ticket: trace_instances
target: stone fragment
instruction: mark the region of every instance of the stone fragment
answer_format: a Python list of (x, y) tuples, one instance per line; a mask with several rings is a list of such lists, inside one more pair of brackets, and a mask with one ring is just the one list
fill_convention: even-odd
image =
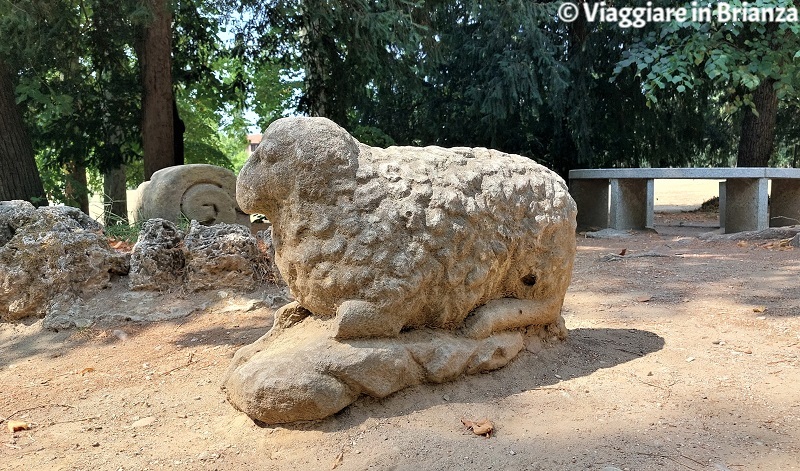
[[(60, 330), (107, 322), (117, 323), (124, 322), (155, 322), (182, 318), (197, 312), (205, 311), (213, 302), (211, 293), (198, 293), (188, 298), (180, 293), (141, 291), (124, 291), (123, 287), (127, 287), (127, 280), (112, 281), (112, 287), (101, 291), (87, 300), (65, 297), (58, 297), (51, 302), (47, 313), (42, 322), (42, 328)], [(116, 282), (121, 285), (115, 287)]]
[(137, 222), (157, 218), (177, 223), (183, 220), (196, 220), (202, 224), (209, 225), (219, 223), (232, 223), (243, 222), (238, 220), (235, 191), (236, 177), (232, 171), (221, 167), (205, 164), (190, 164), (164, 168), (154, 173), (149, 181), (142, 183), (137, 190), (140, 196), (134, 212)]
[(143, 224), (138, 240), (133, 249), (129, 281), (131, 289), (140, 290), (167, 291), (181, 288), (190, 291), (229, 289), (249, 291), (255, 288), (256, 282), (265, 278), (271, 273), (271, 262), (266, 254), (259, 249), (258, 240), (244, 225), (219, 223), (212, 226), (204, 226), (193, 220), (186, 235), (175, 224), (164, 219), (151, 219)]
[[(228, 398), (236, 407), (252, 417), (270, 424), (322, 419), (341, 410), (362, 394), (382, 398), (406, 387), (424, 382), (438, 383), (452, 380), (467, 372), (471, 374), (493, 370), (504, 366), (523, 349), (523, 335), (520, 331), (506, 332), (483, 339), (464, 338), (442, 329), (420, 329), (401, 334), (396, 338), (364, 339), (341, 342), (331, 338), (330, 326), (323, 320), (310, 315), (298, 317), (296, 312), (303, 309), (294, 302), (277, 311), (272, 330), (256, 342), (237, 351), (227, 373), (224, 385)], [(285, 322), (294, 317), (295, 322)]]
[(585, 233), (585, 237), (589, 238), (602, 239), (610, 239), (627, 238), (631, 238), (632, 236), (631, 232), (626, 230), (620, 230), (607, 228), (597, 231), (590, 231)]
[(43, 317), (53, 302), (67, 298), (85, 298), (108, 286), (113, 276), (126, 275), (129, 269), (128, 257), (111, 249), (101, 230), (101, 226), (79, 210), (71, 207), (43, 207), (32, 211), (24, 205), (16, 204), (16, 216), (10, 217), (5, 224), (5, 228), (12, 228), (14, 234), (0, 249), (0, 320), (16, 320), (31, 316)]
[(269, 263), (259, 250), (256, 239), (247, 227), (235, 224), (217, 224), (213, 226), (204, 226), (193, 220), (184, 241), (187, 252), (186, 275), (187, 288), (192, 291), (225, 288), (247, 291), (254, 289), (256, 280), (269, 269)]
[(721, 234), (715, 231), (705, 233), (700, 235), (698, 239), (705, 240), (709, 240), (713, 241), (720, 240), (745, 241), (757, 240), (786, 239), (792, 238), (800, 233), (800, 225), (793, 226), (771, 227), (763, 230), (738, 232)]
[(130, 428), (134, 428), (143, 427), (151, 425), (155, 422), (155, 417), (151, 416), (140, 419), (138, 420), (137, 420), (130, 425)]
[(321, 118), (286, 118), (273, 123), (239, 175), (237, 198), (244, 211), (264, 214), (271, 222), (276, 264), (296, 301), (278, 311), (272, 331), (253, 345), (243, 348), (236, 356), (224, 382), (230, 402), (250, 416), (269, 423), (316, 419), (333, 414), (363, 394), (381, 397), (420, 381), (442, 381), (503, 366), (524, 348), (524, 329), (562, 339), (565, 333), (560, 311), (570, 278), (575, 251), (575, 205), (562, 178), (529, 159), (483, 148), (395, 147), (383, 149), (364, 146), (331, 121)]
[(16, 200), (12, 201), (0, 201), (0, 248), (12, 239), (18, 228), (26, 224), (33, 218), (36, 213), (36, 208), (30, 203), (26, 201)]
[(129, 278), (129, 287), (134, 290), (151, 290), (160, 291), (174, 289), (183, 283), (186, 261), (185, 250), (183, 241), (184, 235), (172, 221), (162, 219), (150, 219), (143, 224), (131, 255), (131, 264)]

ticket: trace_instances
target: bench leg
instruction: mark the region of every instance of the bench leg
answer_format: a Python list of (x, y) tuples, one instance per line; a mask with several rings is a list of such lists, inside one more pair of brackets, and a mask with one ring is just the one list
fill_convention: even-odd
[(585, 180), (570, 180), (570, 192), (577, 205), (577, 227), (579, 231), (590, 229), (600, 229), (609, 227), (609, 181), (605, 179), (589, 179)]
[(726, 182), (722, 180), (719, 184), (719, 226), (722, 230), (723, 234), (725, 231), (725, 224), (726, 202)]
[(795, 225), (800, 224), (800, 181), (793, 179), (773, 179), (770, 202), (769, 206), (770, 218), (769, 225), (772, 227)]
[(768, 228), (768, 180), (764, 178), (742, 179), (727, 179), (725, 187), (724, 222), (725, 233), (732, 233), (746, 231), (764, 230)]
[(643, 229), (647, 227), (653, 227), (654, 187), (654, 179), (611, 179), (610, 184), (611, 203), (610, 208), (610, 227), (620, 230), (633, 229)]

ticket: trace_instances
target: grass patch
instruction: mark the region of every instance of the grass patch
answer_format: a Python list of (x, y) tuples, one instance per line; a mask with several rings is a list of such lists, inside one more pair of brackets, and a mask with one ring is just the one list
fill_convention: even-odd
[(120, 222), (105, 226), (104, 231), (107, 236), (116, 240), (124, 241), (134, 245), (138, 239), (138, 237), (141, 230), (142, 224), (139, 222), (132, 224), (127, 223), (121, 220)]

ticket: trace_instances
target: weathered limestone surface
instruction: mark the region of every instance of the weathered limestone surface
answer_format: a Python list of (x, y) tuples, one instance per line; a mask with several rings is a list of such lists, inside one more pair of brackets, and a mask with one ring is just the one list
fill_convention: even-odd
[(193, 291), (223, 287), (247, 291), (251, 290), (255, 287), (256, 279), (263, 275), (268, 268), (263, 265), (269, 263), (262, 255), (258, 248), (256, 239), (246, 227), (233, 224), (219, 224), (212, 226), (203, 226), (193, 220), (190, 229), (184, 240), (187, 251), (186, 279), (188, 289)]
[(0, 248), (10, 241), (18, 229), (28, 223), (37, 214), (34, 206), (26, 201), (17, 200), (13, 201), (0, 201)]
[(499, 368), (505, 365), (524, 348), (526, 336), (543, 342), (564, 337), (563, 323), (532, 327), (527, 333), (524, 329), (501, 332), (482, 339), (473, 339), (452, 331), (433, 329), (415, 329), (392, 339), (366, 339), (339, 341), (334, 338), (330, 323), (311, 315), (295, 302), (285, 306), (276, 313), (275, 322), (270, 332), (256, 342), (237, 351), (229, 371), (225, 385), (229, 397), (236, 407), (250, 416), (271, 424), (324, 418), (339, 411), (364, 394), (380, 398), (411, 385), (427, 382), (437, 383), (454, 380), (464, 373), (472, 374)]
[(245, 226), (221, 223), (206, 227), (193, 220), (186, 235), (174, 223), (163, 219), (152, 219), (144, 223), (137, 242), (133, 249), (129, 282), (131, 289), (165, 291), (184, 288), (190, 291), (210, 290), (223, 288), (244, 291), (252, 290), (257, 282), (270, 272), (270, 261), (259, 251), (257, 240)]
[[(245, 226), (222, 224), (207, 227), (193, 221), (186, 235), (170, 221), (157, 218), (144, 223), (132, 256), (111, 250), (99, 224), (77, 209), (68, 207), (46, 207), (37, 209), (25, 201), (0, 201), (0, 321), (13, 321), (28, 317), (43, 317), (42, 327), (55, 330), (89, 326), (96, 322), (111, 321), (151, 321), (183, 317), (213, 304), (225, 310), (251, 310), (263, 306), (282, 306), (291, 300), (288, 291), (277, 285), (254, 289), (259, 281), (275, 281), (269, 251), (271, 240), (267, 233), (255, 238)], [(192, 292), (192, 296), (175, 296), (171, 291)]]
[(129, 276), (129, 287), (134, 290), (153, 290), (157, 291), (174, 289), (183, 283), (186, 263), (185, 259), (184, 234), (170, 221), (158, 218), (154, 218), (143, 223), (137, 242), (134, 246), (131, 256), (131, 264)]
[(221, 167), (205, 164), (191, 164), (164, 168), (154, 173), (149, 181), (142, 183), (138, 189), (140, 197), (134, 213), (139, 221), (158, 218), (178, 223), (182, 216), (187, 220), (196, 220), (202, 224), (231, 223), (242, 222), (237, 219), (235, 188), (236, 188), (236, 175), (231, 171)]
[(224, 382), (230, 402), (251, 416), (268, 423), (318, 419), (340, 410), (362, 393), (380, 397), (420, 381), (448, 381), (461, 374), (500, 368), (522, 350), (524, 333), (560, 338), (566, 335), (560, 310), (570, 279), (575, 250), (575, 204), (561, 178), (529, 159), (482, 148), (396, 147), (381, 150), (360, 144), (340, 127), (323, 118), (288, 118), (273, 123), (238, 178), (237, 198), (244, 211), (264, 213), (272, 223), (276, 263), (297, 301), (276, 314), (274, 329), (255, 344), (238, 352)]
[(0, 248), (0, 320), (15, 320), (31, 316), (43, 317), (53, 303), (63, 299), (88, 296), (107, 286), (113, 276), (127, 274), (129, 269), (128, 258), (110, 248), (106, 239), (101, 232), (101, 226), (79, 210), (71, 207), (44, 207), (37, 209), (25, 202), (3, 202), (0, 206), (0, 231), (7, 240)]

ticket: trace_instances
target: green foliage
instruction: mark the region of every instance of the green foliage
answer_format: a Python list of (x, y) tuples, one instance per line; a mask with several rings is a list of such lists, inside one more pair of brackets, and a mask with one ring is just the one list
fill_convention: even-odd
[[(629, 67), (635, 68), (645, 94), (651, 102), (656, 103), (663, 90), (673, 89), (679, 93), (686, 93), (697, 87), (710, 82), (716, 89), (724, 92), (728, 99), (723, 112), (732, 113), (744, 106), (753, 106), (750, 93), (766, 78), (774, 80), (779, 99), (796, 95), (800, 70), (795, 59), (800, 49), (800, 24), (793, 22), (769, 23), (730, 21), (729, 22), (695, 23), (685, 26), (674, 23), (657, 24), (642, 33), (625, 53), (615, 69), (615, 75)], [(791, 0), (772, 1), (758, 0), (746, 2), (734, 0), (725, 3), (739, 9), (746, 3), (751, 8), (784, 7), (795, 5)], [(714, 2), (700, 1), (699, 6), (715, 6)]]
[(207, 163), (228, 168), (234, 167), (229, 158), (222, 149), (221, 137), (219, 133), (220, 122), (222, 118), (221, 112), (216, 106), (212, 97), (204, 96), (200, 90), (188, 90), (181, 88), (176, 95), (180, 114), (186, 126), (186, 131), (184, 138), (186, 163)]
[[(13, 0), (0, 3), (0, 35), (5, 39), (0, 45), (0, 55), (18, 71), (17, 98), (31, 129), (38, 162), (50, 194), (63, 201), (64, 180), (61, 169), (67, 163), (77, 163), (100, 173), (124, 163), (128, 166), (131, 186), (141, 181), (140, 166), (135, 163), (141, 160), (141, 81), (137, 50), (141, 45), (141, 31), (150, 19), (150, 13), (145, 4), (137, 0), (46, 0)], [(224, 150), (219, 130), (223, 115), (246, 104), (245, 76), (229, 72), (226, 61), (230, 51), (223, 46), (219, 38), (221, 9), (218, 2), (203, 0), (179, 0), (174, 3), (174, 77), (179, 108), (187, 127), (185, 142), (188, 163), (208, 163), (234, 168)]]
[(251, 100), (253, 112), (259, 117), (256, 123), (261, 130), (265, 129), (275, 120), (285, 116), (288, 110), (297, 108), (303, 85), (302, 79), (299, 78), (297, 72), (283, 68), (280, 64), (274, 61), (266, 61), (247, 68), (252, 80), (253, 91)]
[[(221, 9), (218, 2), (203, 0), (180, 0), (176, 6), (176, 19), (173, 36), (173, 78), (176, 83), (175, 92), (179, 113), (186, 127), (184, 136), (185, 154), (185, 163), (206, 163), (233, 169), (233, 163), (223, 144), (224, 135), (220, 132), (227, 114), (244, 106), (246, 99), (246, 81), (240, 59), (231, 57), (230, 52), (219, 38)], [(233, 123), (230, 127), (241, 133), (245, 132), (245, 123)]]
[(142, 222), (137, 222), (131, 224), (124, 220), (120, 219), (115, 221), (107, 221), (104, 227), (104, 231), (106, 235), (115, 239), (125, 241), (131, 244), (135, 244), (136, 243), (143, 224)]
[[(375, 75), (384, 74), (398, 64), (393, 57), (399, 54), (413, 53), (421, 40), (424, 29), (414, 18), (422, 4), (411, 0), (277, 0), (266, 2), (248, 0), (240, 3), (249, 21), (237, 31), (237, 52), (258, 69), (279, 67), (283, 76), (287, 77), (282, 85), (257, 83), (256, 89), (267, 91), (274, 86), (296, 88), (300, 79), (294, 74), (302, 69), (302, 91), (297, 104), (299, 110), (314, 115), (326, 116), (340, 124), (345, 124), (349, 113), (368, 92), (364, 88)], [(294, 90), (283, 89), (267, 100), (295, 99)], [(257, 92), (259, 100), (265, 98), (265, 94)], [(268, 121), (270, 116), (258, 111)], [(274, 105), (267, 104), (267, 108), (276, 109)]]
[(554, 18), (558, 3), (445, 1), (425, 5), (426, 36), (413, 54), (392, 56), (396, 63), (375, 74), (365, 88), (365, 99), (356, 103), (348, 116), (348, 126), (358, 138), (383, 145), (393, 142), (403, 145), (485, 146), (532, 157), (564, 174), (570, 168), (600, 166), (649, 166), (717, 163), (730, 152), (729, 126), (716, 111), (717, 97), (707, 87), (695, 90), (693, 100), (685, 101), (676, 96), (663, 98), (659, 106), (649, 106), (638, 78), (628, 69), (614, 70), (629, 45), (635, 41), (632, 31), (601, 23), (559, 23)]
[[(560, 2), (453, 0), (272, 0), (268, 2), (219, 0), (178, 0), (174, 1), (173, 72), (177, 105), (185, 126), (186, 163), (211, 163), (239, 171), (247, 157), (246, 134), (252, 123), (264, 130), (274, 119), (298, 112), (327, 116), (350, 130), (360, 141), (377, 146), (402, 145), (484, 146), (529, 156), (562, 172), (577, 167), (731, 165), (742, 111), (753, 107), (752, 91), (766, 80), (774, 81), (781, 104), (776, 132), (778, 148), (773, 164), (792, 163), (800, 135), (796, 122), (800, 25), (793, 23), (720, 22), (691, 24), (655, 23), (639, 29), (582, 20), (566, 24), (555, 17)], [(7, 0), (0, 3), (0, 56), (17, 71), (17, 97), (31, 129), (48, 194), (63, 197), (63, 165), (77, 161), (98, 173), (125, 162), (131, 188), (141, 182), (141, 91), (137, 50), (150, 13), (140, 0)], [(750, 7), (795, 3), (753, 0)], [(258, 114), (257, 123), (246, 122), (245, 108)], [(632, 0), (629, 6), (644, 6), (646, 0)]]
[(246, 150), (247, 140), (235, 137), (236, 136), (230, 136), (225, 138), (224, 139), (224, 145), (228, 150), (226, 155), (229, 155), (232, 163), (234, 172), (238, 175), (244, 165), (249, 157), (250, 153)]
[[(742, 122), (736, 165), (766, 165), (775, 132), (771, 120), (775, 115), (775, 107), (769, 103), (777, 97), (780, 109), (785, 109), (796, 98), (800, 75), (797, 60), (800, 43), (800, 24), (792, 22), (715, 21), (685, 25), (674, 23), (655, 24), (638, 32), (630, 46), (616, 66), (613, 78), (620, 77), (625, 69), (634, 70), (649, 104), (656, 107), (666, 98), (690, 104), (705, 96), (713, 96), (714, 102), (704, 102), (704, 112), (709, 115), (718, 114), (720, 119), (731, 124)], [(733, 8), (747, 7), (756, 11), (778, 6), (793, 7), (795, 2), (788, 0), (773, 1), (759, 0), (745, 2), (734, 0), (725, 4)], [(750, 118), (766, 111), (765, 119), (758, 122)], [(716, 3), (701, 1), (699, 7), (714, 7)], [(732, 164), (732, 159), (721, 159), (721, 164)], [(754, 95), (756, 88), (763, 91)]]
[(378, 128), (370, 126), (356, 126), (351, 133), (358, 141), (368, 145), (380, 147), (388, 147), (396, 144), (393, 138), (382, 130)]
[(357, 104), (352, 115), (356, 122), (349, 124), (351, 128), (364, 127), (381, 130), (399, 144), (422, 144), (486, 146), (542, 158), (545, 151), (536, 129), (545, 110), (562, 107), (570, 71), (562, 60), (564, 54), (563, 37), (560, 32), (546, 27), (553, 24), (554, 3), (539, 4), (518, 1), (497, 3), (464, 1), (459, 2), (434, 2), (419, 14), (421, 23), (426, 25), (425, 35), (414, 49), (396, 48), (394, 54), (386, 59), (393, 65), (376, 73), (364, 88), (367, 93), (364, 100)]
[(61, 170), (64, 165), (73, 163), (101, 171), (121, 163), (135, 160), (139, 155), (139, 102), (138, 69), (127, 46), (133, 39), (134, 19), (141, 17), (141, 6), (135, 2), (83, 1), (14, 1), (10, 15), (3, 15), (0, 21), (4, 41), (0, 46), (0, 54), (8, 57), (18, 72), (17, 99), (31, 128), (39, 166), (49, 194), (54, 196), (56, 201), (64, 201), (63, 190), (66, 184)]

